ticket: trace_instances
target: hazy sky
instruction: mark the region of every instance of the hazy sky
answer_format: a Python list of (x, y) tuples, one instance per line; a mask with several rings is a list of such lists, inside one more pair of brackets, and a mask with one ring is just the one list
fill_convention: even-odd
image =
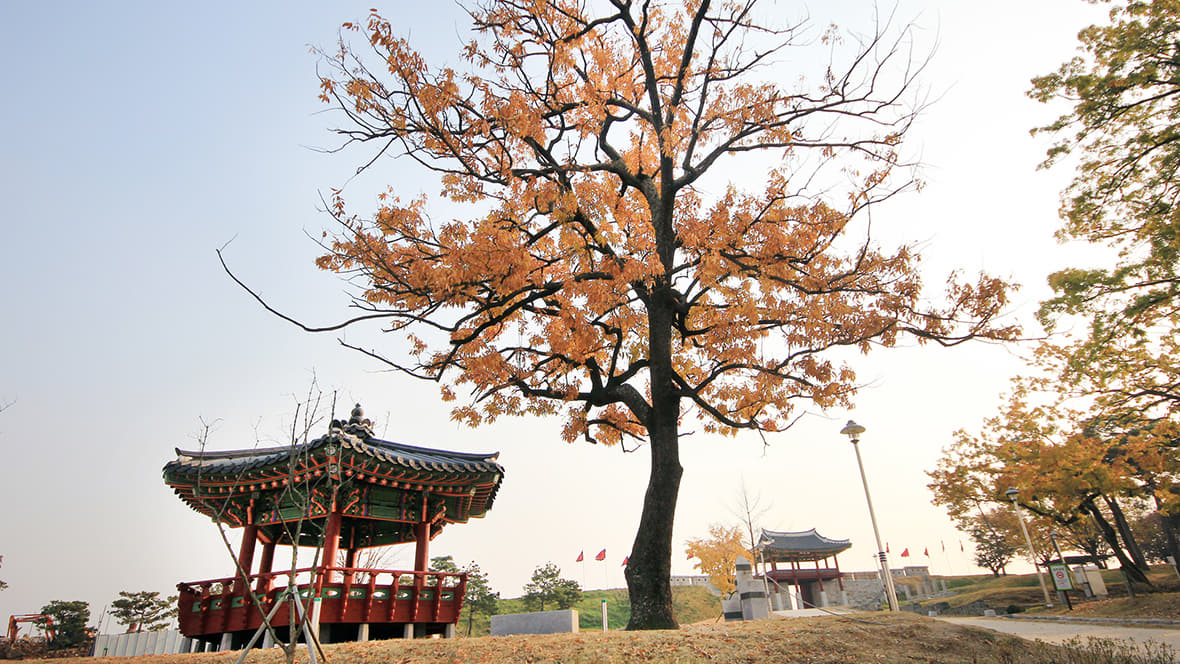
[[(215, 423), (210, 448), (231, 449), (282, 440), (297, 396), (314, 376), (339, 398), (341, 414), (359, 400), (386, 439), (476, 452), (499, 450), (507, 478), (488, 518), (449, 528), (432, 544), (432, 554), (479, 561), (495, 589), (514, 597), (535, 567), (551, 560), (588, 587), (623, 586), (620, 561), (630, 550), (646, 480), (647, 453), (561, 443), (556, 421), (513, 419), (476, 430), (456, 427), (431, 387), (387, 372), (337, 344), (335, 335), (310, 336), (267, 314), (221, 273), (214, 251), (225, 244), (231, 266), (275, 304), (313, 323), (338, 320), (346, 311), (346, 285), (314, 267), (315, 236), (330, 223), (320, 211), (319, 193), (343, 185), (357, 211), (371, 209), (369, 193), (387, 182), (412, 195), (435, 187), (405, 161), (384, 160), (365, 177), (349, 180), (366, 153), (324, 154), (334, 119), (317, 100), (316, 58), (309, 45), (333, 46), (341, 22), (364, 18), (371, 3), (0, 2), (0, 54), (8, 65), (0, 111), (0, 242), (0, 404), (14, 402), (0, 416), (0, 577), (11, 586), (0, 594), (0, 615), (34, 612), (51, 600), (87, 600), (95, 617), (120, 589), (172, 592), (177, 582), (227, 576), (233, 570), (214, 527), (170, 494), (159, 474), (176, 447), (193, 447), (201, 418)], [(1036, 171), (1046, 143), (1027, 134), (1057, 112), (1025, 99), (1028, 81), (1073, 55), (1077, 29), (1102, 17), (1097, 8), (1077, 0), (967, 2), (899, 0), (896, 15), (915, 22), (921, 49), (937, 48), (923, 81), (936, 100), (910, 137), (908, 149), (922, 158), (927, 189), (874, 210), (874, 227), (922, 243), (930, 282), (938, 285), (950, 270), (985, 270), (1024, 282), (1014, 315), (1026, 321), (1046, 292), (1044, 275), (1079, 258), (1053, 242), (1058, 193), (1070, 173)], [(861, 446), (881, 525), (896, 564), (929, 562), (935, 573), (975, 571), (945, 513), (930, 505), (926, 474), (955, 429), (978, 427), (1021, 364), (1014, 349), (980, 345), (950, 350), (905, 348), (853, 361), (870, 387), (859, 394), (855, 412), (815, 413), (764, 447), (756, 436), (720, 440), (698, 432), (683, 441), (684, 478), (677, 518), (674, 573), (694, 573), (681, 545), (715, 522), (728, 522), (741, 483), (772, 507), (761, 522), (775, 530), (811, 529), (855, 544), (839, 561), (844, 570), (871, 569), (875, 546), (851, 447), (838, 432), (849, 416), (868, 427)], [(395, 3), (379, 5), (433, 60), (453, 63), (467, 24), (453, 4)], [(816, 31), (832, 20), (863, 33), (872, 23), (870, 1), (811, 2)], [(574, 564), (577, 554), (608, 549), (607, 563)], [(783, 1), (773, 11), (800, 18), (805, 5)], [(409, 546), (399, 564), (413, 564)]]

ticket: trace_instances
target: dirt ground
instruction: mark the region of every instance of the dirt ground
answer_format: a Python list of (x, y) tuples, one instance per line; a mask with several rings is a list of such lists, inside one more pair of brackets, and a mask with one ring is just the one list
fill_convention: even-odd
[[(396, 664), (447, 664), (470, 663), (507, 664), (554, 662), (589, 664), (634, 662), (677, 663), (699, 662), (722, 663), (777, 662), (795, 664), (845, 663), (849, 662), (959, 664), (964, 662), (1048, 664), (1058, 660), (1058, 648), (975, 628), (960, 626), (908, 614), (870, 613), (850, 617), (782, 618), (740, 623), (697, 624), (676, 630), (651, 632), (590, 632), (537, 636), (485, 637), (465, 639), (404, 641), (398, 640), (326, 645), (328, 662), (342, 664), (389, 662)], [(135, 664), (163, 664), (233, 662), (240, 652), (104, 659), (112, 664), (131, 661)], [(266, 664), (283, 661), (280, 651), (273, 649), (249, 653), (248, 662)], [(308, 661), (303, 652), (297, 661)]]

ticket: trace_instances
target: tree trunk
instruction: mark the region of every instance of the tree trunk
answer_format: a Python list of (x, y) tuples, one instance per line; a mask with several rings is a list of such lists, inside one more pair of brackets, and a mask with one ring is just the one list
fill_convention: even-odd
[(1120, 563), (1121, 568), (1129, 583), (1136, 582), (1149, 583), (1144, 571), (1138, 567), (1125, 553), (1114, 529), (1108, 521), (1102, 516), (1100, 511), (1092, 501), (1085, 501), (1080, 506), (1080, 510), (1089, 514), (1092, 518)]
[(1104, 499), (1111, 511), (1118, 531), (1121, 536), (1132, 559), (1140, 569), (1146, 570), (1148, 566), (1144, 555), (1136, 540), (1123, 511), (1116, 501), (1112, 498), (1104, 495)]
[(627, 630), (678, 629), (673, 609), (670, 583), (672, 532), (680, 482), (683, 470), (679, 462), (678, 441), (679, 395), (672, 379), (671, 344), (672, 307), (665, 292), (656, 290), (648, 307), (652, 406), (646, 423), (651, 451), (651, 463), (649, 479), (638, 529), (625, 573), (631, 605), (631, 614)]
[(1178, 526), (1180, 526), (1180, 516), (1165, 514), (1159, 511), (1161, 527), (1164, 533), (1168, 552), (1173, 561), (1173, 566), (1179, 574), (1180, 572), (1180, 538), (1177, 534)]

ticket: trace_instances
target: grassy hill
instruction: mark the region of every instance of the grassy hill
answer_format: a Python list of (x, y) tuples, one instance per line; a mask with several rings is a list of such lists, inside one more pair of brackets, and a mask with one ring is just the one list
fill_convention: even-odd
[[(579, 612), (579, 625), (581, 630), (601, 632), (602, 600), (607, 599), (608, 626), (610, 630), (624, 629), (630, 617), (630, 604), (626, 589), (584, 591), (582, 601), (573, 607)], [(673, 587), (673, 603), (677, 618), (681, 624), (689, 624), (716, 618), (721, 614), (720, 600), (701, 587)], [(502, 615), (529, 612), (521, 598), (499, 600), (499, 611)], [(490, 632), (490, 619), (484, 615), (477, 615), (472, 622), (471, 636), (487, 636)], [(459, 620), (459, 635), (467, 636), (468, 618), (465, 612)]]

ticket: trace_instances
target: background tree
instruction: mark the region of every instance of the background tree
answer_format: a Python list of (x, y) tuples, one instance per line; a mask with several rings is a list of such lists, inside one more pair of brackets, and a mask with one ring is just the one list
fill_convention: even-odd
[[(498, 602), (501, 594), (492, 591), (486, 574), (473, 560), (461, 569), (450, 555), (431, 558), (431, 569), (438, 571), (452, 573), (464, 573), (468, 575), (465, 594), (463, 611), (466, 615), (468, 624), (468, 634), (470, 637), (473, 627), (473, 622), (475, 614), (496, 615), (499, 610)], [(543, 585), (546, 589), (558, 584), (559, 569), (550, 575), (549, 565), (545, 568), (539, 568), (534, 572), (533, 581), (538, 583), (538, 571), (545, 570)], [(546, 596), (534, 600), (543, 607), (544, 603), (554, 601), (556, 595), (541, 593)], [(581, 597), (580, 589), (577, 598)], [(566, 606), (558, 608), (570, 608)]]
[[(825, 408), (848, 408), (857, 385), (853, 368), (828, 351), (891, 346), (905, 336), (952, 345), (974, 337), (1010, 338), (1016, 331), (993, 322), (1006, 301), (1007, 285), (996, 279), (949, 280), (944, 305), (931, 305), (921, 286), (915, 247), (879, 248), (868, 235), (864, 210), (914, 183), (897, 149), (917, 109), (908, 31), (879, 32), (845, 44), (829, 32), (823, 42), (848, 45), (847, 57), (835, 57), (811, 90), (796, 84), (797, 74), (768, 67), (798, 42), (800, 26), (762, 26), (754, 1), (661, 3), (616, 0), (594, 5), (555, 0), (528, 3), (494, 0), (469, 10), (476, 35), (463, 51), (466, 71), (430, 67), (380, 16), (344, 28), (364, 33), (364, 46), (326, 53), (321, 97), (342, 113), (344, 144), (373, 143), (379, 154), (401, 154), (441, 176), (443, 205), (459, 212), (457, 221), (435, 224), (427, 214), (428, 199), (390, 190), (371, 220), (352, 215), (337, 192), (328, 204), (340, 230), (326, 239), (320, 267), (354, 277), (361, 316), (317, 332), (377, 319), (410, 339), (409, 359), (347, 344), (409, 375), (439, 383), (446, 400), (465, 389), (472, 401), (454, 408), (453, 417), (472, 426), (509, 414), (564, 415), (563, 438), (601, 443), (647, 442), (651, 456), (649, 483), (626, 573), (632, 612), (628, 628), (675, 628), (670, 585), (673, 521), (682, 471), (678, 444), (682, 418), (699, 420), (705, 432), (782, 431), (795, 421), (802, 402)], [(728, 187), (718, 176), (744, 164), (762, 176)]]
[(770, 503), (765, 503), (760, 493), (750, 491), (743, 477), (735, 503), (732, 509), (733, 513), (740, 519), (746, 536), (745, 547), (751, 554), (751, 562), (756, 574), (758, 570), (758, 560), (752, 553), (757, 545), (761, 530), (759, 521), (771, 508)]
[(752, 561), (753, 555), (743, 542), (742, 526), (725, 526), (721, 524), (711, 524), (708, 537), (691, 539), (686, 542), (686, 552), (690, 558), (696, 558), (695, 567), (708, 576), (711, 584), (727, 597), (735, 591), (735, 569), (737, 558), (741, 556)]
[[(52, 619), (52, 626), (56, 633), (52, 643), (54, 649), (68, 648), (83, 643), (87, 640), (86, 625), (90, 617), (90, 610), (87, 602), (81, 601), (66, 601), (54, 600), (41, 608), (40, 613)], [(34, 623), (43, 629), (51, 625), (48, 621), (43, 619), (37, 619)]]
[(159, 593), (146, 591), (134, 592), (121, 591), (118, 598), (111, 603), (111, 614), (118, 623), (127, 626), (129, 632), (154, 631), (163, 628), (176, 614), (176, 596), (160, 598)]
[[(5, 590), (8, 586), (6, 582), (0, 580), (0, 591), (1, 591)], [(2, 567), (3, 560), (3, 556), (0, 556), (0, 567)]]
[(459, 567), (450, 555), (433, 557), (430, 560), (430, 569), (434, 571), (455, 574), (462, 572)]
[(500, 593), (492, 591), (487, 574), (475, 562), (471, 562), (462, 569), (467, 575), (467, 580), (464, 603), (464, 610), (467, 615), (467, 635), (471, 636), (473, 628), (473, 623), (476, 613), (490, 616), (498, 614)]
[(524, 586), (525, 593), (522, 599), (529, 610), (545, 611), (546, 604), (559, 609), (568, 609), (581, 600), (582, 596), (582, 590), (576, 581), (560, 578), (560, 570), (554, 563), (550, 562), (545, 565), (535, 569), (529, 583)]
[(1094, 524), (1117, 559), (1129, 581), (1147, 583), (1146, 564), (1123, 510), (1123, 502), (1140, 500), (1152, 491), (1148, 480), (1159, 481), (1154, 469), (1157, 463), (1167, 467), (1169, 431), (1137, 432), (1118, 431), (1109, 420), (1086, 419), (1083, 413), (1069, 409), (1059, 402), (1046, 407), (1031, 405), (1024, 381), (1020, 381), (1002, 413), (986, 421), (982, 432), (976, 437), (961, 431), (930, 474), (936, 503), (946, 506), (952, 519), (961, 520), (988, 505), (1008, 505), (1004, 491), (1011, 486), (1020, 488), (1019, 504), (1026, 510), (1063, 526), (1076, 527), (1088, 520)]
[(1006, 533), (984, 527), (978, 526), (967, 532), (975, 544), (974, 560), (977, 565), (991, 571), (994, 576), (1006, 575), (1006, 567), (1016, 556), (1016, 549), (1010, 542)]

